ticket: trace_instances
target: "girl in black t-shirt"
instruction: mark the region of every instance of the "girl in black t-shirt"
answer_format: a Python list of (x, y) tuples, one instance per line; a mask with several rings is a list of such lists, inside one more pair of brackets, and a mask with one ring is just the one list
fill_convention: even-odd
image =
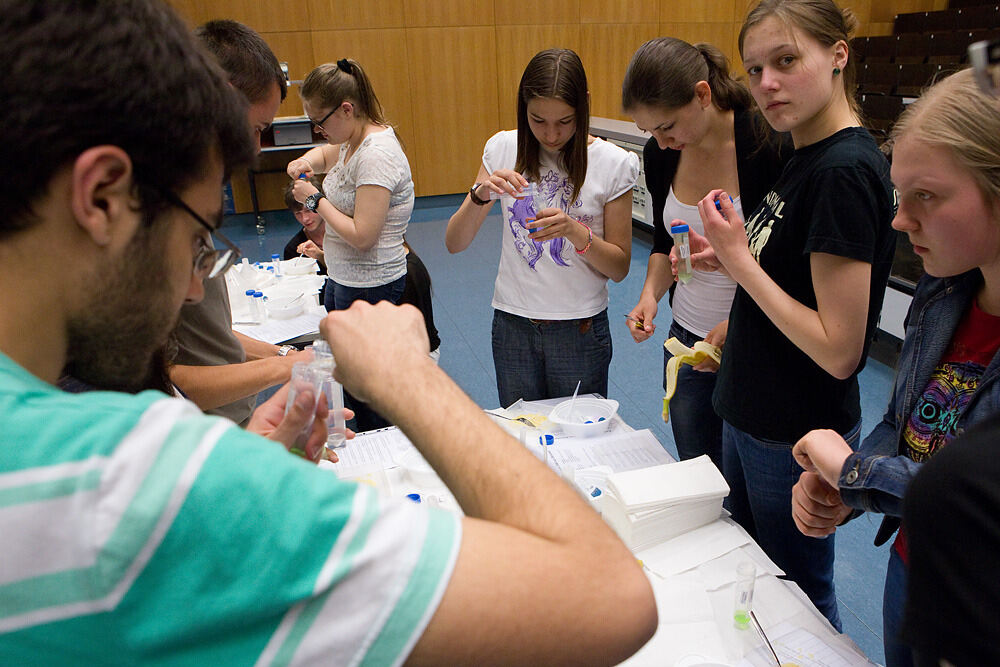
[(730, 327), (712, 403), (725, 422), (723, 433), (724, 473), (732, 490), (726, 506), (788, 576), (797, 583), (835, 627), (841, 627), (833, 583), (834, 540), (805, 537), (796, 528), (791, 515), (791, 490), (801, 472), (791, 455), (794, 442), (811, 428), (830, 428), (854, 443), (860, 431), (860, 405), (857, 378), (877, 323), (895, 242), (890, 224), (894, 211), (894, 196), (886, 161), (860, 122), (853, 91), (853, 67), (848, 41), (856, 23), (849, 9), (842, 11), (830, 0), (764, 0), (748, 13), (738, 39), (752, 94), (769, 124), (776, 130), (790, 132), (796, 150), (776, 184), (744, 224), (723, 191), (714, 190), (698, 204), (707, 237), (691, 237), (694, 265), (721, 268), (739, 283), (730, 314)]

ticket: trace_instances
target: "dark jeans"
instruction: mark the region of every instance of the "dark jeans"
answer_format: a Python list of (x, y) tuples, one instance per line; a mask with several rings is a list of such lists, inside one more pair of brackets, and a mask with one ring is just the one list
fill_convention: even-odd
[[(384, 300), (397, 305), (404, 291), (406, 278), (403, 276), (393, 282), (378, 286), (365, 288), (359, 288), (342, 285), (328, 278), (324, 295), (324, 305), (327, 311), (348, 309), (354, 301), (361, 300), (374, 304)], [(391, 423), (366, 404), (353, 396), (345, 389), (344, 394), (345, 406), (355, 411), (354, 425), (348, 425), (357, 432), (366, 431), (391, 425)]]
[[(722, 456), (722, 419), (715, 413), (712, 403), (712, 395), (716, 383), (717, 373), (696, 371), (690, 365), (682, 364), (678, 372), (676, 392), (670, 402), (669, 411), (669, 421), (679, 457), (682, 461), (707, 454), (720, 471), (723, 467)], [(670, 326), (669, 335), (689, 347), (704, 338), (691, 332), (675, 322)], [(672, 356), (664, 348), (664, 376), (667, 362)]]
[(606, 309), (590, 318), (574, 320), (532, 320), (495, 309), (492, 332), (492, 346), (500, 405), (506, 407), (520, 399), (537, 400), (572, 395), (579, 381), (579, 394), (596, 393), (606, 397), (608, 388), (608, 371), (612, 355), (612, 342)]
[[(833, 535), (823, 538), (808, 537), (799, 532), (794, 523), (791, 512), (791, 490), (803, 471), (792, 456), (793, 444), (756, 438), (724, 422), (723, 429), (723, 472), (731, 491), (724, 505), (732, 514), (733, 519), (746, 529), (775, 563), (786, 573), (786, 577), (797, 583), (817, 608), (839, 632), (841, 628), (833, 578), (835, 540)], [(852, 448), (856, 446), (860, 431), (860, 422), (848, 433), (843, 435)]]
[(895, 549), (891, 547), (883, 596), (883, 641), (886, 667), (914, 667), (913, 651), (900, 639), (903, 623), (907, 584), (907, 571), (906, 566)]

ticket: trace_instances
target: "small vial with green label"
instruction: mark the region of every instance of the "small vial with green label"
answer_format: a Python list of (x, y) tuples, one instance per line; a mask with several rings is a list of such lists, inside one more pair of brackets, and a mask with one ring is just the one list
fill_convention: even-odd
[(736, 572), (737, 576), (735, 584), (734, 609), (734, 623), (737, 628), (742, 629), (749, 628), (751, 621), (750, 612), (752, 608), (752, 604), (756, 573), (755, 565), (749, 561), (744, 561), (739, 564)]
[(692, 270), (690, 253), (689, 234), (689, 229), (688, 225), (682, 224), (671, 226), (671, 232), (677, 251), (677, 277), (680, 282), (686, 284), (692, 277)]

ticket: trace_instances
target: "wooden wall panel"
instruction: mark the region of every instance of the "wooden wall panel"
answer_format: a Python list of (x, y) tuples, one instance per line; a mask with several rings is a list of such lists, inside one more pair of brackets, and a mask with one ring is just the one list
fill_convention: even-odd
[[(370, 2), (355, 0), (306, 0), (312, 30), (349, 30), (353, 29), (364, 30), (379, 28), (400, 28), (405, 26), (403, 0), (377, 0)], [(281, 0), (274, 4), (284, 5), (302, 2), (300, 0)]]
[[(214, 18), (230, 18), (246, 23), (261, 33), (280, 59), (289, 63), (291, 79), (300, 81), (315, 65), (348, 56), (358, 59), (370, 75), (390, 121), (397, 126), (413, 170), (418, 195), (462, 192), (478, 164), (485, 139), (497, 130), (516, 127), (516, 88), (525, 64), (539, 50), (552, 47), (572, 48), (581, 55), (589, 77), (592, 114), (624, 119), (620, 106), (620, 84), (631, 56), (641, 43), (656, 36), (674, 36), (693, 43), (705, 40), (720, 47), (730, 60), (733, 73), (744, 76), (736, 40), (744, 17), (758, 0), (555, 0), (514, 5), (496, 0), (378, 0), (364, 4), (353, 0), (275, 0), (267, 4), (256, 0), (168, 0), (192, 27)], [(896, 13), (945, 9), (948, 0), (837, 0), (840, 5), (852, 8), (859, 21), (858, 35), (891, 34)], [(279, 207), (283, 174), (258, 176), (258, 188), (262, 205)], [(298, 115), (302, 112), (297, 89), (292, 87), (279, 115)], [(246, 178), (234, 178), (234, 193), (241, 208), (248, 204)], [(288, 155), (266, 155), (266, 166), (278, 166)]]
[(660, 0), (658, 22), (663, 23), (675, 23), (730, 22), (743, 19), (737, 8), (738, 0)]
[(586, 24), (650, 23), (657, 21), (655, 10), (647, 0), (581, 0), (580, 13), (580, 22)]
[(404, 0), (404, 19), (406, 27), (431, 27), (493, 25), (494, 7), (494, 0)]
[(277, 32), (310, 30), (310, 18), (309, 9), (304, 3), (287, 1), (281, 2), (261, 2), (257, 0), (215, 0), (211, 3), (198, 0), (167, 0), (186, 20), (193, 27), (212, 19), (232, 19), (248, 25), (258, 32)]
[(334, 62), (340, 58), (349, 57), (359, 62), (368, 76), (389, 122), (397, 127), (408, 154), (412, 148), (413, 130), (413, 105), (409, 72), (410, 65), (405, 30), (398, 29), (319, 31), (313, 33), (313, 60), (315, 64)]
[(409, 57), (409, 82), (412, 98), (414, 132), (406, 137), (417, 195), (424, 195), (461, 192), (469, 187), (479, 164), (485, 140), (498, 130), (495, 57), (497, 50), (494, 29), (490, 27), (466, 27), (462, 28), (413, 28), (405, 30)]
[(873, 5), (872, 0), (851, 0), (847, 2), (839, 2), (840, 6), (850, 8), (855, 15), (859, 23), (858, 35), (866, 34), (862, 30), (871, 22), (872, 10)]
[(738, 25), (732, 22), (706, 23), (660, 23), (658, 27), (660, 36), (666, 36), (678, 38), (693, 44), (701, 42), (706, 42), (714, 45), (720, 49), (729, 59), (731, 70), (739, 74), (743, 73), (741, 62), (738, 52), (736, 41)]
[(581, 0), (548, 0), (541, 2), (514, 3), (496, 1), (494, 7), (494, 21), (496, 26), (521, 25), (530, 25), (534, 26), (564, 24), (577, 24), (580, 20), (580, 8)]
[[(290, 80), (301, 81), (304, 77), (313, 67), (313, 32), (285, 32), (283, 33), (261, 33), (262, 36), (280, 61), (288, 63)], [(278, 116), (291, 116), (302, 115), (303, 112), (297, 84), (293, 84), (288, 87), (286, 98), (279, 108)]]
[(628, 63), (639, 46), (658, 35), (658, 27), (655, 23), (624, 25), (582, 25), (581, 30), (581, 45), (580, 55), (586, 69), (591, 96), (591, 115), (611, 118), (626, 119), (621, 107), (621, 86)]
[(516, 128), (516, 95), (521, 76), (527, 64), (536, 53), (548, 48), (569, 48), (581, 54), (580, 25), (537, 25), (535, 26), (497, 26), (495, 30), (496, 34), (496, 82), (499, 118), (497, 130)]

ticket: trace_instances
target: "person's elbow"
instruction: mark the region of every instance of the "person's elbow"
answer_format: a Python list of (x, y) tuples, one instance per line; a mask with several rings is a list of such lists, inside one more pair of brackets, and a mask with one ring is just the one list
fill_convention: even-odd
[(359, 235), (352, 245), (358, 250), (362, 252), (366, 252), (371, 250), (377, 245), (378, 239), (378, 235)]
[(613, 614), (609, 614), (606, 618), (614, 618), (614, 636), (608, 639), (617, 643), (623, 660), (637, 651), (655, 634), (658, 624), (658, 615), (656, 602), (650, 582), (641, 568), (633, 562), (635, 566), (624, 568), (615, 588), (617, 592), (616, 608)]
[(594, 630), (603, 636), (600, 641), (608, 649), (608, 654), (603, 656), (617, 664), (639, 650), (656, 632), (658, 617), (653, 589), (645, 573), (633, 554), (623, 551), (619, 558), (605, 557), (601, 583), (597, 583), (605, 612), (601, 616), (601, 630)]
[(649, 580), (641, 568), (637, 568), (631, 579), (630, 585), (630, 593), (634, 627), (633, 639), (636, 643), (634, 651), (642, 647), (655, 633), (658, 626), (658, 615), (655, 597)]
[(616, 283), (620, 283), (628, 276), (630, 268), (630, 257), (626, 256), (623, 261), (617, 263), (617, 264), (608, 276), (609, 279)]
[(629, 270), (628, 266), (625, 267), (612, 272), (612, 274), (608, 276), (610, 280), (616, 283), (620, 283), (628, 276)]
[(835, 378), (839, 380), (845, 380), (851, 377), (857, 370), (862, 357), (863, 345), (859, 345), (850, 349), (841, 348), (841, 353), (835, 355), (824, 365), (824, 369)]
[(449, 221), (445, 236), (445, 245), (450, 254), (456, 254), (466, 249), (469, 245), (470, 241), (463, 238), (458, 232), (458, 227), (453, 216)]

